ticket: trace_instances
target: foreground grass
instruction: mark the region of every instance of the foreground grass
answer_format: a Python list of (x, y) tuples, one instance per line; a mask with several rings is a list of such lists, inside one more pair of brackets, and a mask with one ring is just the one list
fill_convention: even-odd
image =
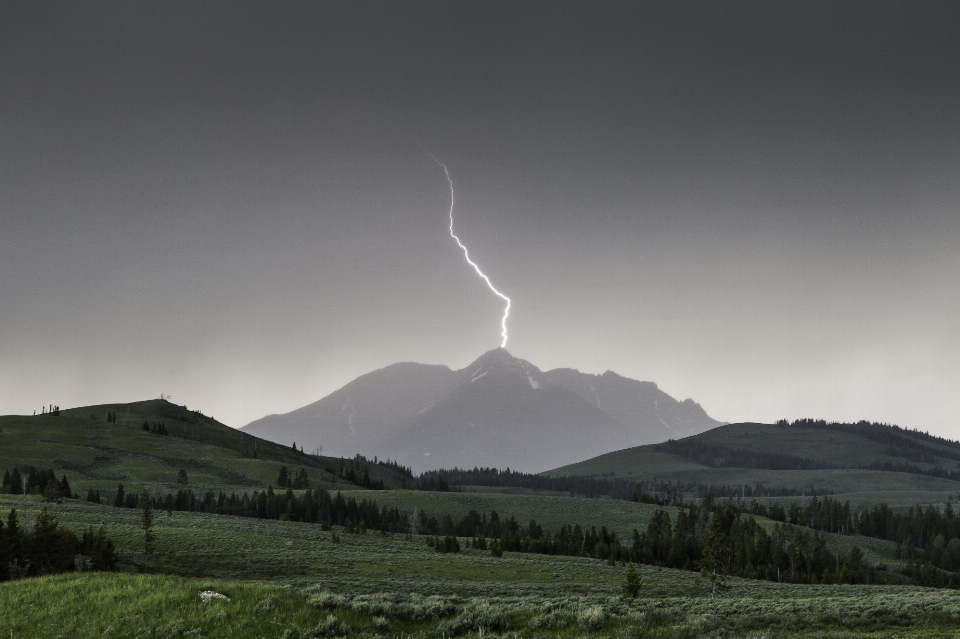
[[(591, 559), (506, 553), (501, 559), (473, 549), (452, 555), (436, 554), (420, 538), (403, 535), (352, 535), (307, 524), (188, 513), (156, 514), (154, 552), (144, 557), (136, 511), (73, 502), (48, 506), (65, 525), (77, 529), (103, 524), (119, 546), (122, 573), (80, 573), (0, 583), (0, 638), (64, 637), (160, 639), (182, 637), (273, 639), (406, 637), (414, 639), (517, 637), (573, 639), (586, 636), (672, 639), (810, 637), (953, 637), (960, 633), (960, 592), (901, 586), (811, 586), (733, 579), (717, 599), (708, 598), (706, 585), (692, 572), (640, 566), (643, 587), (638, 600), (624, 600), (619, 593), (627, 568)], [(18, 502), (23, 522), (29, 526), (42, 504)], [(202, 603), (200, 592), (211, 589), (230, 598)]]
[[(319, 613), (308, 605), (304, 596), (282, 587), (249, 583), (192, 580), (172, 576), (77, 573), (0, 584), (0, 636), (25, 638), (32, 637), (97, 638), (156, 637), (279, 637), (286, 629), (300, 637), (299, 629), (318, 625)], [(216, 599), (204, 604), (199, 593), (205, 590), (213, 590), (229, 597), (229, 601)]]
[[(672, 597), (643, 596), (635, 601), (614, 595), (519, 594), (491, 592), (484, 596), (416, 594), (400, 583), (386, 589), (340, 594), (329, 591), (325, 581), (299, 588), (247, 582), (196, 579), (157, 575), (76, 573), (0, 584), (0, 636), (21, 639), (38, 637), (163, 639), (181, 637), (238, 639), (332, 637), (486, 637), (547, 638), (604, 637), (690, 639), (694, 637), (771, 639), (779, 637), (955, 637), (960, 630), (959, 595), (955, 592), (920, 589), (889, 590), (863, 587), (803, 588), (769, 585), (762, 597), (759, 591), (726, 592), (715, 600), (700, 596)], [(223, 595), (204, 602), (201, 594), (207, 590)]]

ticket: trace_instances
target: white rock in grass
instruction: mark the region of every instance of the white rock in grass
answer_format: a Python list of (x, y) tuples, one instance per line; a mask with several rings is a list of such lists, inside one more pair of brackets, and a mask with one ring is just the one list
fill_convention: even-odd
[(221, 593), (211, 590), (207, 590), (199, 593), (199, 595), (203, 603), (208, 603), (213, 600), (231, 601), (229, 597)]

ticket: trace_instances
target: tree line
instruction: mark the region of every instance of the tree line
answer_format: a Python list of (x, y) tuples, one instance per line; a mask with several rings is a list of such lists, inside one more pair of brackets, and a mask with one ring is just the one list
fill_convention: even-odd
[(55, 517), (44, 508), (40, 511), (31, 529), (21, 527), (16, 509), (10, 509), (5, 521), (0, 520), (0, 581), (24, 577), (82, 570), (110, 571), (116, 569), (117, 557), (113, 541), (108, 538), (103, 527), (96, 532), (90, 527), (79, 537), (72, 531), (61, 526)]
[[(242, 495), (208, 492), (201, 496), (186, 488), (151, 500), (153, 508), (306, 522), (321, 525), (325, 530), (338, 525), (350, 533), (373, 531), (426, 535), (438, 552), (459, 552), (460, 546), (447, 538), (471, 538), (471, 547), (489, 548), (494, 555), (511, 552), (588, 557), (615, 563), (642, 563), (689, 570), (707, 570), (720, 584), (727, 575), (758, 579), (804, 583), (870, 583), (877, 580), (875, 568), (868, 566), (858, 547), (845, 557), (837, 557), (827, 548), (823, 533), (803, 531), (783, 523), (768, 533), (749, 513), (741, 512), (730, 500), (720, 505), (710, 495), (700, 504), (677, 509), (675, 521), (667, 509), (659, 509), (644, 532), (635, 531), (631, 540), (624, 542), (604, 526), (587, 528), (576, 524), (564, 524), (551, 534), (533, 519), (524, 527), (512, 516), (502, 519), (495, 510), (485, 515), (473, 510), (457, 520), (448, 514), (439, 519), (420, 509), (412, 516), (395, 508), (380, 507), (373, 501), (315, 490), (276, 492), (271, 488)], [(140, 507), (141, 503), (135, 498), (122, 501), (126, 507)]]
[[(509, 552), (588, 557), (615, 563), (640, 563), (703, 572), (716, 587), (728, 576), (800, 583), (887, 583), (888, 575), (884, 566), (869, 566), (859, 547), (853, 547), (845, 556), (837, 556), (827, 547), (825, 533), (856, 534), (898, 542), (902, 560), (910, 563), (901, 573), (914, 584), (944, 587), (960, 587), (960, 575), (948, 571), (960, 570), (960, 518), (949, 503), (946, 509), (914, 507), (904, 512), (894, 512), (886, 504), (854, 513), (848, 504), (826, 497), (813, 497), (804, 504), (789, 505), (736, 502), (731, 498), (719, 502), (709, 493), (700, 503), (659, 509), (643, 532), (636, 529), (626, 542), (604, 526), (587, 528), (576, 524), (564, 524), (551, 534), (533, 519), (525, 527), (513, 516), (501, 518), (495, 510), (486, 515), (473, 510), (458, 519), (448, 514), (438, 518), (416, 508), (412, 513), (379, 506), (374, 500), (358, 499), (320, 489), (274, 491), (273, 487), (243, 494), (208, 491), (201, 495), (188, 488), (161, 496), (128, 495), (120, 484), (112, 502), (119, 507), (198, 512), (319, 524), (325, 530), (340, 526), (348, 533), (382, 532), (426, 535), (439, 552), (458, 552), (461, 547), (446, 538), (470, 538), (469, 548), (489, 549), (494, 557)], [(756, 516), (771, 518), (778, 523), (769, 529), (757, 523)], [(87, 499), (100, 499), (92, 490)]]
[(928, 565), (946, 571), (960, 571), (960, 515), (950, 501), (944, 507), (915, 505), (905, 510), (894, 510), (884, 503), (851, 512), (849, 501), (841, 504), (836, 500), (827, 497), (822, 499), (813, 498), (803, 506), (791, 505), (786, 519), (791, 523), (823, 531), (850, 533), (895, 542), (899, 559), (913, 564), (921, 569)]
[(67, 478), (64, 474), (61, 480), (57, 480), (55, 473), (51, 468), (41, 469), (31, 466), (26, 469), (26, 478), (21, 472), (19, 468), (15, 467), (11, 470), (5, 470), (0, 485), (0, 493), (21, 495), (26, 494), (42, 494), (47, 501), (57, 501), (64, 498), (75, 498)]
[[(60, 407), (57, 405), (49, 404), (51, 405), (42, 407), (41, 415), (54, 416), (60, 416)], [(34, 416), (36, 416), (36, 413), (34, 409)]]
[[(167, 436), (171, 434), (165, 422), (149, 422), (148, 420), (144, 420), (141, 426), (142, 431), (162, 436)], [(115, 420), (115, 413), (114, 418)]]
[(671, 440), (655, 446), (655, 450), (674, 454), (702, 465), (716, 468), (731, 467), (782, 470), (812, 470), (822, 468), (822, 463), (812, 459), (781, 453), (757, 451), (709, 443), (690, 438), (682, 440)]
[(551, 477), (515, 471), (475, 467), (471, 470), (455, 468), (429, 471), (419, 476), (419, 489), (427, 491), (444, 490), (456, 490), (468, 486), (513, 487), (539, 491), (553, 491), (567, 494), (571, 496), (604, 497), (665, 505), (682, 503), (684, 494), (702, 496), (711, 493), (718, 497), (772, 497), (831, 494), (831, 491), (809, 487), (803, 488), (769, 487), (759, 483), (752, 485), (734, 485), (652, 480), (637, 481), (630, 478), (569, 476)]
[[(408, 532), (411, 528), (409, 516), (395, 508), (378, 507), (373, 500), (346, 498), (338, 491), (334, 497), (324, 489), (308, 489), (297, 494), (291, 488), (283, 492), (274, 491), (272, 486), (264, 490), (240, 494), (208, 491), (201, 495), (188, 488), (164, 495), (147, 497), (151, 508), (158, 510), (208, 513), (265, 519), (278, 519), (321, 524), (325, 530), (335, 525), (345, 527), (350, 532), (369, 529), (392, 533)], [(121, 483), (111, 501), (114, 507), (143, 508), (144, 496), (127, 492)], [(95, 501), (100, 498), (99, 491), (90, 491), (86, 500)]]
[(604, 526), (587, 528), (576, 524), (564, 524), (551, 534), (534, 520), (522, 527), (513, 516), (502, 520), (494, 510), (488, 515), (472, 511), (457, 521), (445, 516), (439, 527), (427, 531), (427, 544), (439, 552), (459, 552), (459, 546), (451, 540), (468, 536), (468, 547), (489, 551), (496, 557), (504, 551), (594, 558), (612, 563), (638, 563), (702, 572), (711, 583), (713, 592), (722, 587), (727, 576), (795, 583), (870, 583), (886, 580), (884, 571), (868, 565), (859, 547), (853, 547), (845, 557), (838, 557), (828, 549), (824, 534), (779, 524), (769, 532), (747, 513), (743, 513), (730, 500), (719, 504), (710, 495), (702, 504), (676, 509), (658, 509), (644, 532), (634, 529), (632, 539), (624, 541)]
[[(375, 455), (372, 462), (365, 456), (357, 453), (353, 461), (365, 464), (372, 463), (391, 470), (407, 478), (414, 479), (414, 475), (412, 469), (397, 462), (387, 459), (382, 461)], [(343, 462), (341, 459), (341, 465)]]
[(475, 467), (471, 470), (455, 468), (430, 471), (421, 474), (419, 478), (419, 489), (427, 491), (437, 490), (444, 483), (451, 487), (477, 486), (500, 487), (513, 487), (539, 491), (550, 491), (566, 493), (572, 496), (607, 496), (619, 499), (629, 500), (634, 483), (629, 479), (571, 476), (551, 477), (514, 471), (510, 469), (482, 468)]
[[(902, 456), (911, 454), (910, 450), (917, 451), (953, 460), (960, 461), (960, 441), (951, 440), (914, 429), (907, 429), (894, 425), (863, 420), (853, 423), (830, 422), (808, 418), (793, 421), (781, 420), (777, 422), (778, 425), (821, 429), (856, 434), (885, 445), (895, 452), (888, 453)], [(953, 450), (946, 450), (924, 446), (919, 440), (949, 448)]]

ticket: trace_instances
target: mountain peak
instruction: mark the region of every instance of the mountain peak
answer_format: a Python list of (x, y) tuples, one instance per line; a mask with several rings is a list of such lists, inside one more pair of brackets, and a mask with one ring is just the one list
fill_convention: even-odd
[(479, 369), (511, 367), (524, 367), (524, 360), (519, 359), (510, 354), (505, 348), (499, 347), (484, 353), (465, 368), (473, 371)]
[(520, 361), (509, 353), (504, 347), (498, 347), (488, 351), (480, 356), (475, 363), (511, 362)]
[(528, 385), (535, 389), (552, 385), (543, 375), (540, 369), (525, 360), (514, 357), (505, 349), (501, 347), (486, 352), (465, 368), (460, 370), (459, 374), (470, 377), (471, 382), (478, 381), (483, 378), (487, 384), (493, 379), (504, 380), (511, 379), (515, 381), (522, 380), (522, 385)]

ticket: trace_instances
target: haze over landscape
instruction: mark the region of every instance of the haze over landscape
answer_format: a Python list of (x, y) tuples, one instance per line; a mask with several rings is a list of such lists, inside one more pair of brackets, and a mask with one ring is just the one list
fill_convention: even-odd
[(475, 258), (512, 300), (509, 351), (546, 371), (563, 367), (651, 382), (674, 398), (691, 398), (720, 421), (813, 417), (890, 422), (955, 437), (960, 416), (960, 279), (960, 90), (956, 78), (958, 8), (951, 3), (709, 2), (510, 3), (459, 3), (248, 3), (78, 4), (5, 2), (0, 7), (0, 128), (0, 274), (0, 414), (29, 413), (51, 402), (75, 406), (169, 395), (234, 427), (315, 403), (361, 376), (402, 361), (462, 369), (499, 343), (501, 303), (469, 269), (447, 231), (448, 184), (424, 148), (448, 165), (457, 190), (457, 229)]

